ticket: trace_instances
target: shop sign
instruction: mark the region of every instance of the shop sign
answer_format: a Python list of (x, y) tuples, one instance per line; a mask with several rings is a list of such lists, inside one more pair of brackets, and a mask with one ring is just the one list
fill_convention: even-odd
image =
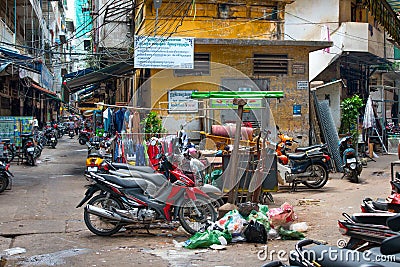
[(198, 100), (196, 100), (191, 98), (192, 92), (196, 92), (193, 90), (170, 90), (168, 93), (168, 109), (169, 113), (197, 113), (198, 111)]
[(153, 36), (155, 37), (148, 36), (136, 35), (134, 39), (134, 67), (137, 68), (166, 69), (194, 69), (194, 37), (165, 37)]
[[(233, 99), (210, 99), (210, 102), (211, 108), (220, 109), (237, 109), (238, 106), (233, 104)], [(247, 103), (244, 107), (244, 109), (260, 109), (264, 107), (261, 99), (247, 99)]]

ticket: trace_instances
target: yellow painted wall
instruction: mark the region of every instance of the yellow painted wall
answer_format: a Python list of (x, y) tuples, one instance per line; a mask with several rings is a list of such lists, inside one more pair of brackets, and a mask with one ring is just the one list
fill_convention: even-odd
[[(308, 69), (308, 49), (299, 47), (247, 47), (227, 46), (201, 45), (195, 47), (195, 52), (207, 52), (211, 53), (211, 62), (218, 62), (216, 66), (211, 67), (212, 71), (210, 76), (197, 76), (175, 77), (172, 70), (152, 70), (152, 79), (151, 77), (148, 91), (145, 95), (148, 97), (146, 102), (152, 107), (157, 108), (166, 108), (166, 103), (168, 100), (168, 90), (188, 90), (211, 91), (219, 90), (222, 78), (232, 78), (246, 76), (250, 78), (270, 78), (270, 91), (284, 91), (284, 98), (280, 100), (271, 100), (271, 107), (275, 121), (279, 125), (282, 130), (292, 132), (299, 132), (303, 130), (307, 131), (309, 124), (309, 95), (308, 90), (297, 90), (297, 81), (307, 81)], [(289, 66), (288, 75), (256, 77), (252, 76), (252, 57), (253, 53), (280, 54), (288, 54), (289, 62)], [(292, 71), (291, 67), (293, 62), (305, 64), (306, 68), (305, 74), (296, 74), (292, 75)], [(302, 116), (296, 117), (293, 116), (293, 104), (302, 104)], [(231, 66), (237, 69), (232, 70), (224, 65)], [(158, 112), (164, 116), (169, 113), (165, 112)], [(165, 103), (160, 105), (159, 102)]]
[[(309, 93), (307, 89), (297, 90), (297, 81), (308, 81), (308, 63), (309, 51), (307, 47), (267, 46), (201, 45), (195, 45), (195, 52), (203, 52), (210, 53), (210, 61), (229, 66), (242, 72), (241, 76), (247, 76), (251, 78), (270, 78), (270, 90), (283, 90), (285, 95), (282, 100), (271, 100), (271, 107), (275, 121), (280, 126), (281, 130), (289, 133), (301, 133), (307, 136), (309, 125)], [(138, 7), (136, 16), (137, 26), (137, 34), (167, 36), (171, 35), (181, 37), (188, 36), (197, 38), (236, 39), (257, 39), (274, 40), (283, 39), (283, 30), (284, 12), (278, 12), (278, 20), (266, 20), (260, 19), (261, 13), (250, 12), (255, 5), (269, 6), (278, 3), (278, 11), (284, 11), (285, 4), (292, 2), (292, 0), (275, 2), (269, 1), (234, 1), (243, 5), (237, 8), (237, 19), (218, 19), (218, 9), (216, 3), (233, 1), (217, 1), (213, 3), (209, 1), (196, 1), (196, 11), (192, 8), (184, 19), (178, 19), (185, 14), (179, 14), (173, 17), (167, 15), (172, 13), (173, 8), (183, 1), (172, 1), (162, 5), (162, 9), (158, 10), (159, 15), (156, 32), (154, 31), (155, 21), (155, 11), (152, 0), (147, 0), (142, 8)], [(240, 74), (222, 67), (218, 71), (213, 69), (210, 76), (200, 76), (174, 77), (173, 70), (151, 70), (151, 79), (141, 88), (143, 97), (142, 106), (167, 108), (166, 104), (168, 100), (168, 90), (175, 89), (197, 90), (201, 91), (218, 90), (222, 78), (235, 77)], [(253, 77), (253, 63), (251, 59), (254, 53), (271, 54), (287, 54), (289, 59), (288, 75), (259, 77)], [(300, 63), (305, 65), (305, 74), (292, 74), (292, 63)], [(293, 117), (293, 104), (302, 104), (302, 116)], [(168, 113), (159, 112), (162, 116)], [(307, 137), (302, 142), (307, 143)], [(141, 9), (142, 15), (137, 14)], [(138, 20), (140, 16), (144, 20)]]
[[(284, 10), (285, 4), (293, 1), (217, 1), (213, 3), (209, 1), (194, 1), (195, 5), (191, 5), (192, 2), (170, 1), (167, 3), (163, 3), (158, 11), (158, 18), (156, 23), (156, 11), (151, 0), (147, 0), (145, 5), (142, 12), (140, 6), (137, 10), (136, 23), (138, 28), (136, 34), (145, 35), (152, 35), (167, 36), (171, 34), (178, 35), (182, 37), (188, 36), (193, 37), (222, 38), (241, 38), (264, 39), (283, 39), (283, 34)], [(230, 7), (229, 18), (220, 18), (218, 7), (218, 3), (223, 3), (230, 2)], [(264, 14), (271, 14), (271, 12), (277, 16), (276, 19), (264, 18)], [(140, 11), (143, 15), (144, 21), (141, 25), (138, 20)]]

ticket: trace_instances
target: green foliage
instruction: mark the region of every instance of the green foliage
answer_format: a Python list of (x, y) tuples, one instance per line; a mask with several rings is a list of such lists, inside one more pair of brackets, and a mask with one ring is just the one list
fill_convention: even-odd
[(353, 137), (353, 141), (354, 140), (358, 137), (357, 120), (360, 113), (360, 109), (364, 106), (363, 100), (357, 95), (354, 95), (341, 101), (341, 115), (342, 113), (341, 122), (341, 126), (340, 131), (341, 133), (345, 133), (350, 132)]
[(157, 113), (155, 112), (150, 112), (147, 116), (147, 117), (143, 119), (141, 123), (144, 127), (145, 139), (148, 140), (152, 137), (160, 137), (159, 133), (165, 133), (166, 129), (162, 126), (162, 122), (161, 118), (159, 118)]

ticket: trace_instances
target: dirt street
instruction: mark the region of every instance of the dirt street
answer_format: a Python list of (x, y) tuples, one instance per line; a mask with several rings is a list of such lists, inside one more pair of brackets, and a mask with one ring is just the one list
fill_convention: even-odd
[[(265, 248), (260, 244), (239, 243), (228, 245), (226, 250), (217, 251), (209, 249), (200, 249), (192, 250), (175, 247), (174, 241), (180, 242), (187, 240), (189, 236), (185, 233), (167, 228), (150, 230), (151, 236), (144, 230), (126, 231), (111, 237), (100, 237), (93, 234), (87, 229), (83, 221), (83, 208), (74, 208), (84, 195), (86, 181), (83, 175), (86, 152), (85, 147), (78, 144), (77, 140), (63, 136), (56, 149), (45, 148), (38, 164), (34, 167), (13, 163), (10, 169), (15, 176), (12, 190), (0, 194), (0, 254), (5, 255), (4, 250), (12, 248), (23, 248), (22, 253), (6, 257), (5, 266), (211, 266), (260, 266), (269, 260), (278, 258), (272, 250), (279, 251), (282, 258), (294, 247), (295, 241), (272, 240), (268, 242), (268, 255), (265, 261), (256, 256)], [(275, 201), (268, 207), (277, 207), (286, 202), (293, 204), (299, 222), (306, 222), (309, 227), (305, 237), (327, 241), (334, 246), (342, 237), (337, 228), (337, 220), (342, 218), (341, 213), (346, 212), (350, 213), (359, 212), (361, 200), (365, 197), (386, 197), (390, 192), (390, 162), (397, 160), (397, 155), (383, 155), (374, 162), (370, 161), (361, 176), (361, 183), (355, 184), (340, 179), (341, 174), (331, 174), (331, 178), (327, 185), (319, 190), (312, 190), (300, 187), (298, 192), (291, 193), (284, 187), (278, 192), (272, 193)], [(318, 200), (304, 205), (299, 205), (299, 201), (304, 198)]]

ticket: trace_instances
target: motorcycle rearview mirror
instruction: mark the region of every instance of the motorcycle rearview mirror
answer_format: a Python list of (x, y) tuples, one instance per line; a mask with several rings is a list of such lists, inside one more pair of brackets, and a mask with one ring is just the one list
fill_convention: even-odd
[(301, 140), (303, 137), (302, 135), (298, 135), (297, 137), (296, 135), (296, 138)]

